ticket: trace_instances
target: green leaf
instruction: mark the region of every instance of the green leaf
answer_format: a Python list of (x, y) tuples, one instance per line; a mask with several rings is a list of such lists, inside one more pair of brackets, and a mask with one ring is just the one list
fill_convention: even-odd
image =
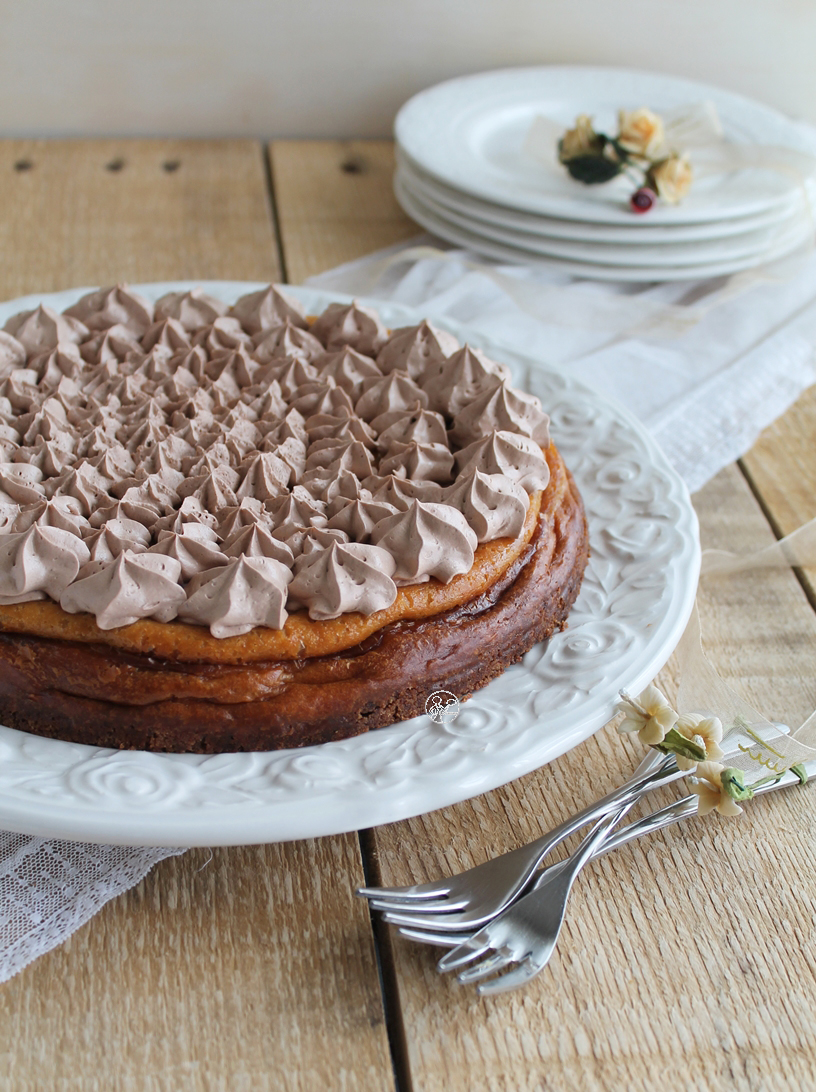
[(679, 732), (676, 728), (672, 728), (663, 739), (662, 743), (655, 745), (657, 749), (666, 754), (676, 754), (691, 761), (701, 762), (706, 760), (707, 755), (705, 749)]
[(568, 160), (565, 165), (570, 175), (577, 180), (588, 185), (598, 184), (607, 182), (621, 173), (621, 165), (607, 158), (603, 155), (593, 154), (585, 154)]
[(743, 802), (752, 798), (754, 794), (753, 788), (745, 786), (743, 773), (739, 769), (731, 768), (726, 768), (721, 773), (720, 778), (723, 788), (727, 795), (737, 802)]
[(621, 144), (617, 138), (607, 138), (609, 146), (610, 145), (619, 161), (623, 164), (630, 162), (631, 158), (631, 153)]

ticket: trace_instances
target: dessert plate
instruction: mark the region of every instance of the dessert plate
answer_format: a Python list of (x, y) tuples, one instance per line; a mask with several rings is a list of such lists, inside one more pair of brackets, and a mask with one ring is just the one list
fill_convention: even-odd
[(481, 235), (486, 239), (528, 250), (533, 255), (579, 261), (602, 266), (673, 267), (680, 269), (684, 267), (747, 261), (757, 264), (771, 248), (795, 247), (814, 231), (811, 224), (798, 209), (773, 225), (748, 230), (722, 238), (676, 242), (671, 244), (642, 242), (637, 247), (622, 243), (551, 238), (542, 233), (536, 235), (510, 227), (477, 221), (469, 215), (443, 205), (414, 184), (408, 175), (398, 170), (394, 181), (395, 191), (400, 201), (406, 198), (416, 206), (450, 224)]
[[(542, 362), (532, 360), (450, 322), (443, 324), (462, 341), (469, 341), (512, 367), (514, 382), (538, 395), (552, 417), (552, 433), (583, 494), (589, 519), (592, 557), (567, 630), (529, 652), (522, 661), (463, 704), (457, 718), (442, 724), (424, 716), (344, 741), (289, 751), (211, 755), (181, 755), (109, 750), (50, 740), (0, 726), (0, 828), (38, 835), (116, 844), (172, 846), (248, 844), (329, 835), (394, 821), (451, 804), (499, 786), (550, 761), (589, 737), (612, 717), (619, 688), (637, 691), (652, 679), (674, 649), (692, 609), (699, 570), (698, 525), (685, 485), (641, 424), (627, 410)], [(43, 301), (61, 311), (89, 289), (21, 299), (0, 305), (0, 327), (12, 313)], [(391, 328), (418, 322), (422, 316), (400, 305), (371, 301)], [(227, 302), (263, 285), (231, 282), (195, 282)], [(314, 314), (341, 296), (306, 288), (286, 288)], [(133, 287), (150, 298), (196, 285), (176, 282)]]
[(661, 243), (674, 245), (727, 239), (751, 231), (774, 226), (796, 215), (808, 216), (807, 205), (801, 192), (797, 191), (787, 204), (747, 216), (708, 223), (672, 225), (650, 223), (648, 217), (626, 225), (605, 225), (534, 214), (494, 204), (460, 192), (436, 180), (416, 167), (398, 148), (396, 154), (398, 174), (413, 193), (426, 202), (465, 216), (474, 225), (490, 225), (545, 238), (604, 244), (615, 243), (636, 249)]
[(410, 217), (437, 237), (503, 263), (540, 266), (573, 276), (602, 280), (640, 282), (691, 280), (730, 275), (789, 255), (799, 246), (812, 242), (813, 228), (804, 219), (774, 238), (767, 250), (740, 257), (684, 265), (664, 264), (621, 264), (565, 258), (523, 245), (516, 238), (511, 242), (505, 238), (498, 240), (470, 227), (465, 227), (427, 205), (403, 186), (397, 177), (395, 181), (395, 192), (399, 202)]
[[(580, 186), (564, 172), (548, 168), (523, 151), (524, 141), (536, 116), (543, 115), (568, 128), (579, 114), (590, 114), (601, 131), (614, 132), (617, 110), (647, 106), (659, 113), (709, 100), (716, 107), (726, 138), (732, 142), (789, 148), (813, 156), (814, 149), (803, 130), (777, 111), (737, 94), (686, 79), (615, 68), (550, 66), (493, 71), (446, 81), (415, 96), (399, 110), (394, 127), (397, 144), (415, 165), (449, 187), (510, 208), (554, 217), (638, 228), (627, 205), (632, 183), (621, 177), (606, 185)], [(753, 167), (699, 179), (680, 207), (657, 207), (649, 213), (649, 224), (675, 225), (712, 222), (759, 213), (784, 205), (806, 181), (772, 169)]]

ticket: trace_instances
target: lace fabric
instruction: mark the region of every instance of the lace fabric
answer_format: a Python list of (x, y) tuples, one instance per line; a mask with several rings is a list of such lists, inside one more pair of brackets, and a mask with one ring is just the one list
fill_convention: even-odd
[(107, 901), (134, 886), (162, 859), (183, 853), (184, 849), (146, 848), (84, 844), (0, 831), (0, 982), (6, 981), (40, 956), (58, 946), (100, 910)]

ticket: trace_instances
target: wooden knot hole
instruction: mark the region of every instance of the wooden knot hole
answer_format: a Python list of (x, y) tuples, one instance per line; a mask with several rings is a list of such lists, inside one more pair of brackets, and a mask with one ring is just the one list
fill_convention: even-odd
[(20, 159), (14, 163), (14, 170), (18, 172), (23, 172), (31, 170), (34, 166), (33, 162), (27, 159)]
[(361, 156), (350, 156), (341, 163), (341, 169), (344, 173), (351, 174), (360, 174), (364, 172), (365, 168), (365, 162)]
[(119, 173), (125, 166), (125, 160), (121, 158), (115, 158), (106, 164), (106, 170), (113, 173)]
[(176, 160), (169, 160), (162, 163), (163, 170), (167, 173), (174, 173), (179, 169), (181, 165), (180, 161)]

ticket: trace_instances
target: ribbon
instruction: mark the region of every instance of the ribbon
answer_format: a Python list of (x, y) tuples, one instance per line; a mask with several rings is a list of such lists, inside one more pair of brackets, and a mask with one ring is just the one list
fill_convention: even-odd
[[(779, 774), (794, 764), (816, 760), (816, 710), (793, 732), (766, 717), (749, 703), (720, 676), (704, 652), (699, 612), (696, 604), (677, 649), (680, 679), (677, 706), (681, 711), (720, 717), (724, 730), (723, 748), (728, 752), (728, 766), (764, 776), (763, 769)], [(770, 546), (749, 555), (738, 555), (719, 550), (708, 550), (703, 553), (701, 579), (757, 569), (816, 565), (816, 518)]]

